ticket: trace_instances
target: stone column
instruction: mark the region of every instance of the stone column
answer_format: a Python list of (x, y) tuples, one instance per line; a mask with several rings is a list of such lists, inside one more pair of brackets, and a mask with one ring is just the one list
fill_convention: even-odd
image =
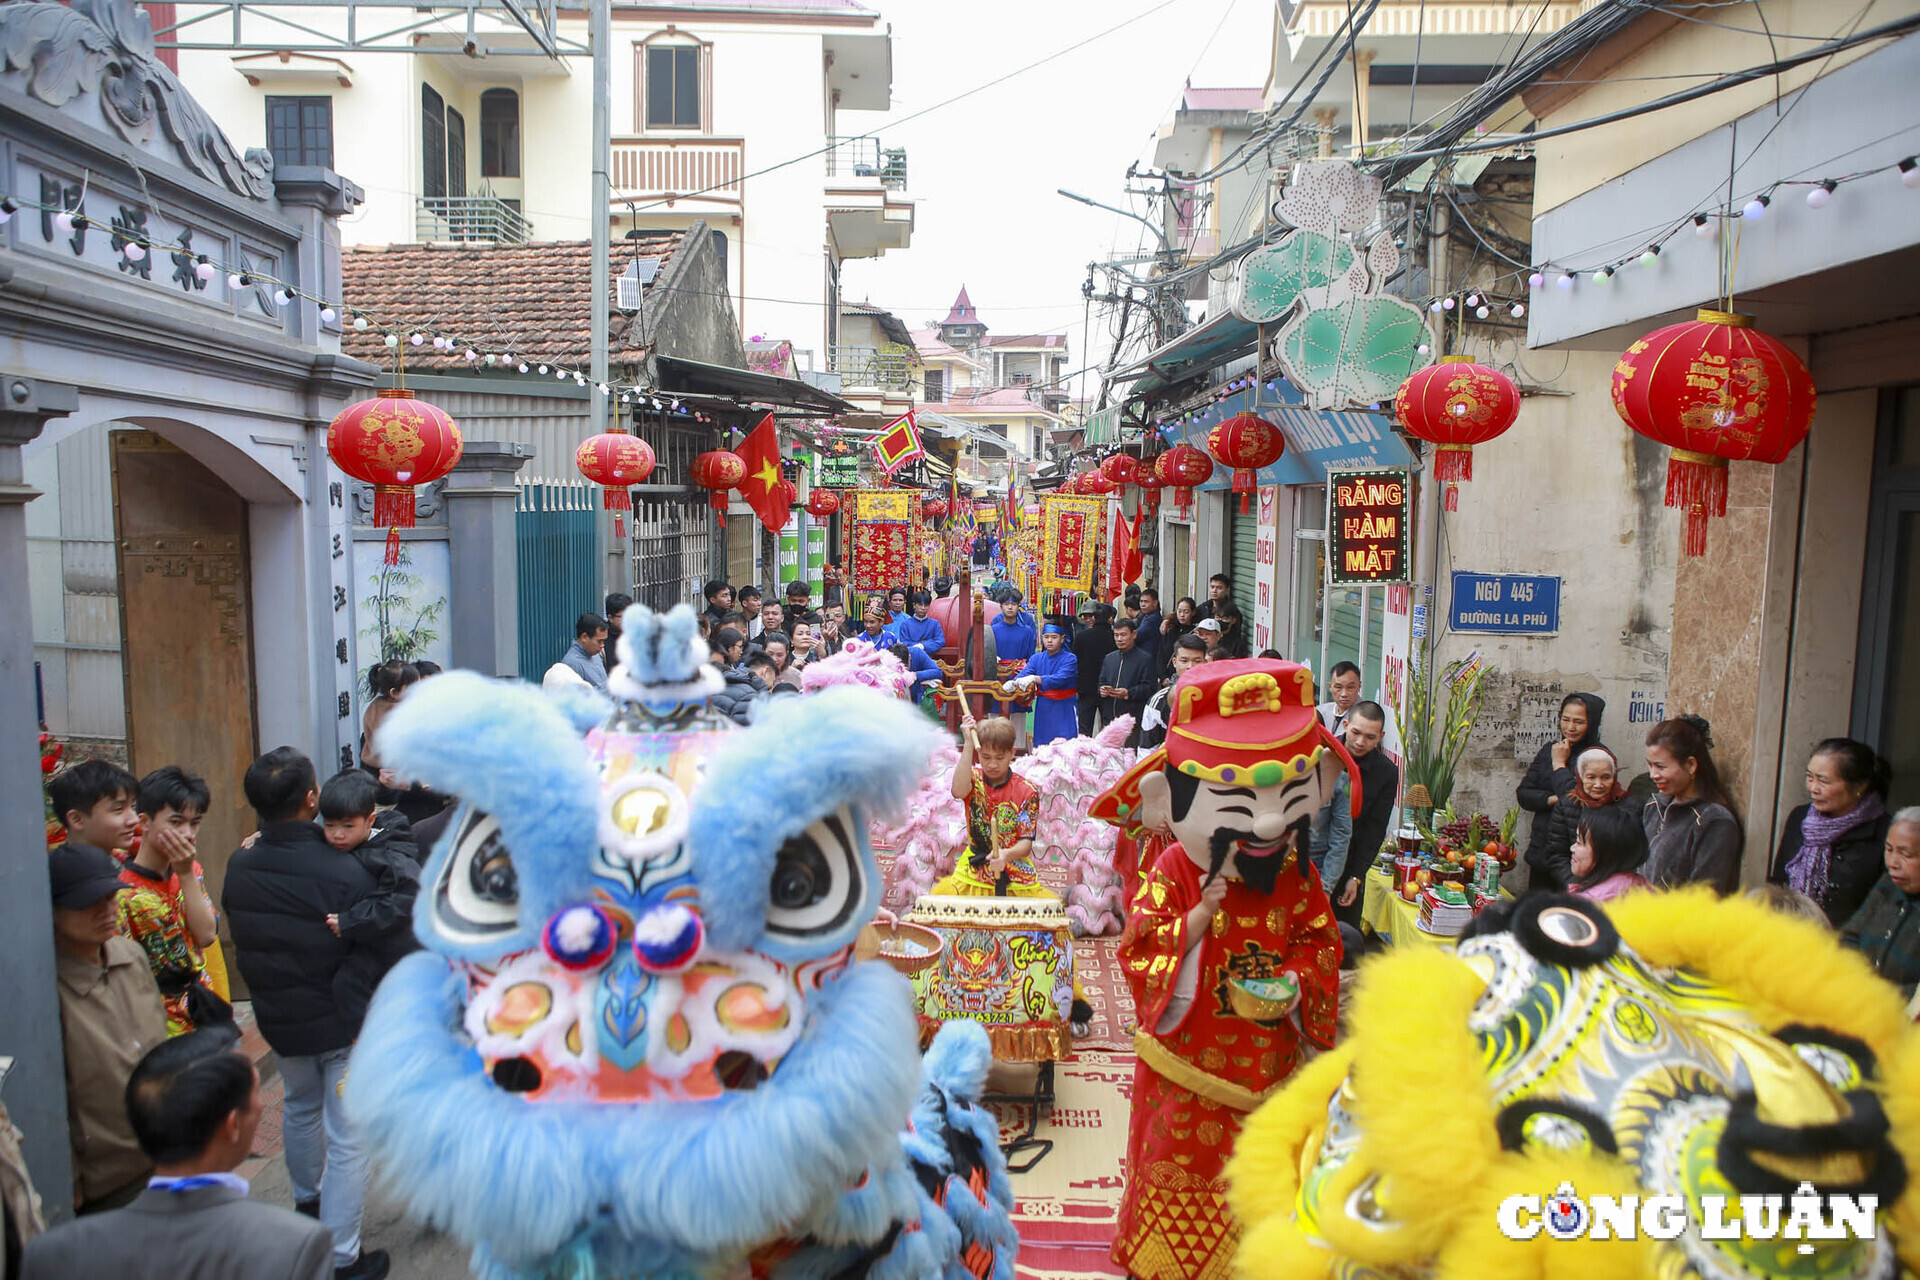
[(446, 479), (443, 495), (447, 505), (451, 564), (449, 611), (453, 666), (496, 676), (518, 676), (518, 615), (515, 475), (534, 454), (531, 446), (516, 442), (468, 442), (458, 464)]
[(11, 1042), (6, 1050), (15, 1060), (0, 1096), (25, 1138), (24, 1155), (50, 1221), (71, 1216), (71, 1184), (63, 1055), (37, 753), (34, 747), (37, 730), (24, 506), (39, 494), (23, 482), (21, 447), (39, 434), (47, 420), (77, 411), (77, 388), (23, 377), (0, 376), (0, 597), (9, 603), (0, 614), (0, 935), (8, 939)]

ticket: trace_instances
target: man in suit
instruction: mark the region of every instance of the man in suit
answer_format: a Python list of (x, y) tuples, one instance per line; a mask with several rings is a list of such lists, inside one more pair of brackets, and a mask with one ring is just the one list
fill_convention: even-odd
[(1104, 657), (1099, 680), (1102, 722), (1111, 724), (1124, 714), (1132, 716), (1135, 722), (1126, 745), (1137, 746), (1139, 739), (1141, 717), (1147, 702), (1157, 687), (1157, 668), (1153, 657), (1145, 648), (1136, 645), (1137, 627), (1135, 619), (1123, 616), (1115, 620), (1112, 627), (1114, 649)]
[(237, 1051), (237, 1036), (231, 1027), (209, 1027), (166, 1040), (143, 1057), (127, 1083), (126, 1104), (132, 1127), (155, 1169), (144, 1191), (128, 1206), (78, 1219), (32, 1240), (23, 1255), (22, 1280), (65, 1280), (77, 1276), (111, 1276), (118, 1280), (220, 1280), (241, 1276), (271, 1276), (297, 1280), (326, 1280), (334, 1274), (332, 1237), (322, 1224), (283, 1208), (248, 1199), (249, 1184), (233, 1172), (248, 1156), (263, 1110), (255, 1067)]

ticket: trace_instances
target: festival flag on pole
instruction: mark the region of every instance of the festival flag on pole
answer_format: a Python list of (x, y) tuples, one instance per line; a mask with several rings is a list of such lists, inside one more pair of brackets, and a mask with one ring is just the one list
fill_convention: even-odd
[(890, 477), (908, 463), (926, 456), (917, 435), (915, 414), (910, 411), (883, 429), (874, 442), (875, 455), (883, 471)]
[(761, 522), (771, 532), (778, 534), (788, 521), (789, 511), (784, 491), (781, 487), (780, 451), (772, 412), (768, 412), (748, 435), (735, 452), (746, 463), (746, 473), (737, 487), (742, 496), (753, 509)]

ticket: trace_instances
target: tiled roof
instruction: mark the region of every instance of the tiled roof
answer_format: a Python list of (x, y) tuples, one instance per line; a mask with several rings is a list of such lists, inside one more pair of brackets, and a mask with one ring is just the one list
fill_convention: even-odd
[(1257, 88), (1195, 88), (1190, 86), (1185, 90), (1182, 105), (1185, 110), (1231, 110), (1258, 111), (1264, 108), (1264, 90)]
[(975, 415), (996, 410), (1016, 415), (1021, 414), (1056, 417), (1042, 405), (1030, 399), (1024, 388), (955, 389), (952, 400), (924, 404), (916, 407), (927, 411), (957, 415)]
[[(405, 364), (418, 369), (466, 369), (465, 348), (584, 368), (590, 359), (591, 243), (586, 241), (562, 241), (517, 245), (405, 245), (353, 248), (342, 253), (345, 306), (365, 313), (375, 326), (362, 333), (348, 327), (343, 336), (344, 353), (380, 366), (389, 366), (394, 358), (377, 326), (418, 324), (459, 339), (463, 345), (451, 351), (406, 344)], [(635, 364), (647, 356), (637, 318), (614, 309), (616, 293), (609, 296), (611, 364)], [(667, 260), (682, 241), (677, 233), (640, 243), (639, 256)], [(614, 248), (613, 289), (632, 252), (618, 245)]]
[(978, 318), (965, 286), (963, 285), (943, 324), (978, 323)]
[(913, 342), (922, 359), (953, 359), (964, 360), (971, 364), (977, 364), (966, 352), (954, 347), (940, 339), (938, 328), (912, 330)]
[(1040, 335), (1023, 335), (989, 336), (982, 340), (986, 347), (1026, 348), (1066, 348), (1066, 339), (1064, 334), (1044, 334)]

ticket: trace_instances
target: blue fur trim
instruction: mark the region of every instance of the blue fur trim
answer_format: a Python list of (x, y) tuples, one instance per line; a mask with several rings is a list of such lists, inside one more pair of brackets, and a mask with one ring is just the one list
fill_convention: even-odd
[(713, 1102), (632, 1106), (526, 1102), (495, 1087), (459, 1033), (461, 979), (440, 957), (423, 953), (403, 959), (380, 987), (362, 1030), (345, 1090), (349, 1111), (384, 1179), (415, 1215), (469, 1244), (486, 1244), (491, 1265), (527, 1269), (552, 1256), (590, 1224), (604, 1220), (612, 1238), (651, 1244), (656, 1256), (680, 1252), (721, 1257), (749, 1249), (829, 1208), (870, 1164), (889, 1161), (919, 1080), (913, 1013), (906, 983), (882, 964), (860, 965), (809, 998), (807, 1030), (772, 1077), (758, 1088)]
[(807, 1225), (805, 1234), (829, 1247), (853, 1244), (864, 1245), (882, 1238), (894, 1222), (911, 1217), (915, 1211), (917, 1182), (902, 1153), (897, 1150), (891, 1154), (891, 1165), (877, 1165), (870, 1170), (867, 1184), (842, 1196), (827, 1214)]
[(948, 1020), (933, 1039), (923, 1059), (923, 1069), (927, 1078), (952, 1094), (971, 1102), (981, 1097), (993, 1061), (990, 1037), (980, 1024), (967, 1020)]
[(517, 872), (521, 895), (517, 929), (482, 943), (463, 946), (438, 936), (432, 922), (433, 889), (453, 846), (446, 840), (423, 869), (415, 911), (416, 933), (438, 950), (484, 961), (509, 952), (538, 948), (541, 929), (557, 910), (589, 898), (594, 878), (588, 853), (597, 842), (598, 783), (579, 733), (550, 699), (536, 688), (455, 671), (418, 684), (386, 718), (376, 736), (380, 758), (390, 768), (495, 817)]
[(696, 678), (709, 653), (708, 645), (698, 639), (697, 614), (684, 602), (659, 615), (643, 604), (634, 604), (624, 611), (621, 621), (622, 634), (618, 643), (616, 657), (630, 679), (643, 686), (686, 683)]
[(607, 721), (613, 709), (613, 704), (610, 698), (593, 688), (584, 688), (574, 685), (558, 690), (542, 692), (561, 712), (578, 733), (583, 734)]
[[(939, 738), (928, 719), (908, 704), (859, 687), (837, 687), (805, 698), (772, 699), (750, 732), (732, 736), (714, 751), (703, 787), (694, 795), (687, 839), (709, 945), (719, 951), (752, 949), (782, 960), (804, 960), (850, 943), (878, 907), (882, 889), (867, 833), (867, 818), (898, 805), (916, 787)], [(764, 935), (770, 883), (780, 845), (811, 823), (845, 805), (856, 806), (854, 826), (866, 877), (862, 899), (842, 930), (795, 944)]]
[(1000, 1133), (997, 1118), (985, 1107), (972, 1103), (948, 1107), (948, 1118), (957, 1128), (969, 1133), (980, 1143), (989, 1175), (988, 1192), (990, 1197), (1007, 1211), (1012, 1211), (1014, 1198), (1004, 1156), (1000, 1148)]

